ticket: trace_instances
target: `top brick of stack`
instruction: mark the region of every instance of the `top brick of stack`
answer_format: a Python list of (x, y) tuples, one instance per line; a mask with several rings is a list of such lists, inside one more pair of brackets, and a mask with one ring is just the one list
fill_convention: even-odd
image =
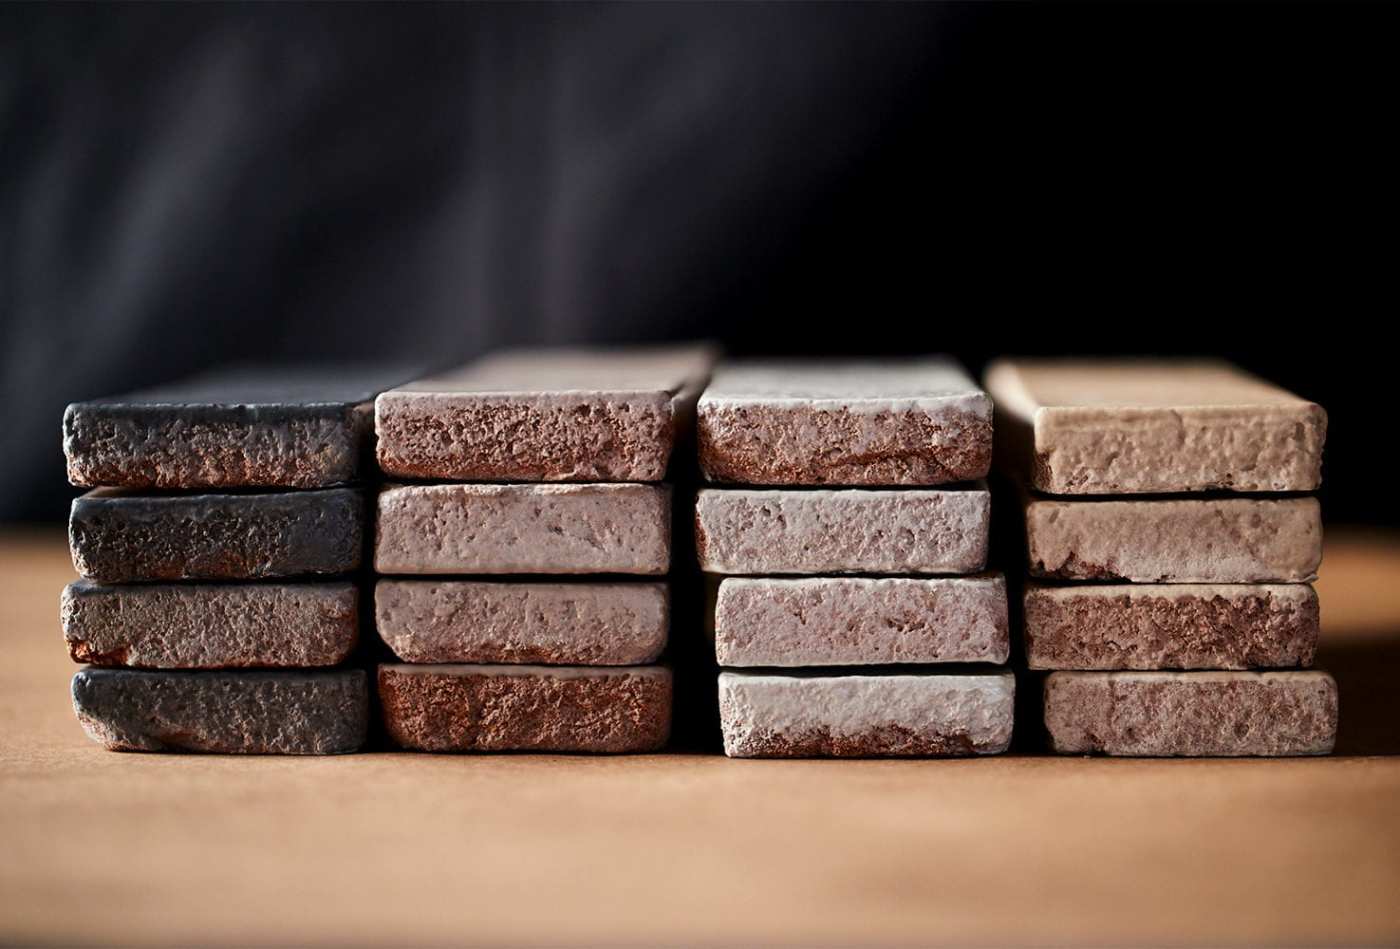
[(938, 358), (870, 363), (850, 361), (739, 364), (720, 368), (696, 408), (701, 468), (710, 481), (763, 485), (919, 486), (977, 480), (989, 473), (992, 451), (992, 405), (987, 395), (952, 360)]
[(207, 373), (176, 384), (120, 396), (71, 404), (62, 423), (69, 481), (76, 486), (152, 489), (319, 488), (357, 481), (372, 431), (372, 400), (378, 392), (413, 375), (402, 368), (272, 369), (235, 368)]
[(1111, 495), (1202, 492), (1300, 492), (1318, 489), (1328, 416), (1322, 408), (1225, 363), (1133, 360), (1057, 361), (1003, 360), (988, 368), (986, 385), (998, 408), (998, 456), (1036, 491), (1061, 495)]
[(400, 478), (464, 481), (570, 482), (653, 482), (663, 480), (679, 433), (687, 430), (696, 400), (716, 357), (708, 346), (682, 346), (665, 348), (524, 350), (493, 355), (468, 366), (393, 389), (380, 395), (376, 404), (379, 466), (386, 474)]

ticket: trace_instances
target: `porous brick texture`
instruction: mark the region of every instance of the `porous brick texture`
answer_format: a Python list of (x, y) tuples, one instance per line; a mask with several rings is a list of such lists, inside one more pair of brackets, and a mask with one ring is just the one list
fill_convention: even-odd
[(1333, 749), (1338, 725), (1338, 695), (1335, 680), (1323, 671), (1256, 672), (1206, 671), (1198, 672), (1053, 672), (1044, 683), (1044, 714), (1053, 749), (1059, 753), (1134, 756), (1283, 756), (1328, 754)]
[(986, 373), (986, 385), (997, 406), (998, 456), (1016, 467), (1015, 476), (1050, 494), (1128, 494), (1221, 491), (1254, 492), (1313, 491), (1319, 487), (1328, 416), (1320, 407), (1225, 363), (1191, 361), (1101, 360), (1044, 361), (1009, 360), (996, 363)]
[(665, 574), (670, 562), (670, 487), (663, 485), (617, 484), (552, 485), (445, 484), (386, 487), (378, 497), (375, 568), (384, 574)]
[(106, 585), (79, 580), (66, 588), (61, 599), (60, 616), (69, 653), (75, 661), (96, 665), (159, 669), (303, 668), (339, 665), (349, 657), (359, 640), (358, 591), (353, 583), (144, 584)]
[(891, 362), (778, 362), (721, 366), (697, 406), (698, 451), (703, 472), (712, 481), (761, 485), (933, 485), (984, 478), (989, 471), (992, 452), (992, 409), (989, 397), (952, 360), (939, 358)]
[(380, 635), (400, 660), (412, 663), (496, 663), (565, 665), (638, 665), (654, 662), (666, 645), (669, 622), (669, 591), (666, 584), (638, 582), (501, 582), (380, 579), (375, 590), (376, 624)]
[(112, 750), (206, 752), (232, 754), (324, 755), (357, 751), (365, 741), (368, 723), (368, 687), (365, 671), (356, 669), (308, 672), (255, 672), (239, 671), (159, 672), (124, 669), (83, 669), (73, 677), (72, 694), (76, 715), (90, 737)]
[(1024, 594), (1024, 622), (1027, 662), (1031, 669), (1095, 670), (1230, 669), (1308, 667), (1314, 659), (1319, 634), (1319, 603), (1312, 586), (1304, 584), (1127, 584), (1054, 586), (1031, 583)]
[(788, 675), (724, 672), (719, 677), (720, 713), (725, 753), (731, 757), (916, 757), (1004, 753), (1010, 743), (1013, 725), (1014, 679), (1012, 673), (936, 675), (917, 674)]
[(169, 495), (144, 495), (116, 489), (97, 489), (73, 500), (69, 525), (70, 547), (76, 569), (86, 579), (109, 583), (169, 580), (241, 580), (343, 574), (358, 569), (362, 561), (366, 507), (363, 496), (354, 489), (337, 488), (294, 492)]
[(713, 363), (714, 352), (703, 345), (665, 348), (536, 350), (500, 353), (464, 368), (401, 386), (381, 395), (376, 402), (377, 453), (381, 469), (393, 477), (488, 481), (649, 482), (662, 480), (678, 437), (691, 428), (696, 399)]
[(1319, 503), (1313, 496), (1281, 499), (1227, 498), (1127, 500), (1070, 500), (1032, 499), (1026, 505), (1026, 527), (1031, 573), (1035, 577), (1074, 580), (1122, 580), (1151, 583), (1237, 583), (1302, 582), (1314, 580), (1322, 555), (1322, 527)]
[(914, 489), (891, 491), (852, 489), (837, 490), (741, 489), (706, 488), (698, 492), (696, 512), (696, 545), (701, 570), (725, 575), (874, 573), (897, 574), (957, 574), (981, 571), (987, 562), (991, 502), (985, 487), (957, 490)]
[(244, 367), (210, 373), (157, 389), (69, 405), (64, 417), (63, 438), (69, 481), (75, 485), (165, 489), (221, 489), (259, 487), (315, 488), (347, 483), (360, 477), (372, 430), (372, 400), (377, 392), (402, 380), (407, 372), (401, 368), (371, 367), (257, 369)]
[(727, 578), (719, 584), (714, 620), (717, 661), (724, 667), (800, 667), (807, 666), (1006, 662), (1009, 651), (1008, 615), (1005, 580), (997, 574), (962, 578)]
[(672, 680), (670, 670), (657, 666), (608, 668), (487, 665), (386, 665), (379, 666), (379, 694), (385, 728), (392, 741), (407, 749), (438, 752), (497, 751), (533, 751), (618, 753), (656, 751), (664, 746), (669, 736), (672, 711)]

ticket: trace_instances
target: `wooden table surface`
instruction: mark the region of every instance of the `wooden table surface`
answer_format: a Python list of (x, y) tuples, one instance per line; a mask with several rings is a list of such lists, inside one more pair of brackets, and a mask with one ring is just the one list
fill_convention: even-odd
[(1321, 660), (1341, 683), (1340, 754), (1327, 759), (1172, 761), (1014, 757), (945, 761), (735, 761), (700, 754), (629, 757), (367, 755), (314, 759), (140, 755), (107, 753), (86, 738), (71, 714), (67, 682), (72, 673), (57, 623), (58, 590), (73, 576), (60, 533), (0, 534), (0, 943), (636, 944), (1153, 943), (1394, 943), (1400, 940), (1400, 756), (1400, 699), (1400, 539), (1331, 531), (1320, 587), (1325, 629)]

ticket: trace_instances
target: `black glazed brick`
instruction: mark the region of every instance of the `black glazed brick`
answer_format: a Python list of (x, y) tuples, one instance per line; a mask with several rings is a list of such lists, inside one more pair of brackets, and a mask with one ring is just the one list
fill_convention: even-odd
[(377, 393), (413, 377), (414, 373), (401, 367), (266, 369), (241, 368), (212, 372), (171, 386), (69, 405), (63, 420), (63, 438), (69, 481), (75, 485), (165, 489), (221, 489), (251, 487), (317, 488), (356, 481), (370, 455), (373, 424), (373, 400)]
[(361, 567), (367, 507), (359, 490), (342, 488), (280, 493), (145, 495), (104, 487), (73, 500), (68, 533), (74, 565), (83, 578), (108, 583), (177, 580), (245, 580), (348, 573)]

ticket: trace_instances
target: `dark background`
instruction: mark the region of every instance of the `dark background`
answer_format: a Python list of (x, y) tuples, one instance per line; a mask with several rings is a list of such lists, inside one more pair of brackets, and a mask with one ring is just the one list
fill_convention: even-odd
[(1331, 414), (1324, 503), (1330, 520), (1397, 524), (1390, 473), (1395, 322), (1400, 10), (1390, 5), (1003, 5), (7, 6), (0, 8), (0, 440), (0, 519), (62, 520), (67, 504), (58, 426), (66, 402), (146, 386), (230, 359), (460, 361), (497, 344), (717, 338), (734, 353), (954, 353), (976, 368), (994, 353), (1138, 352), (1223, 354), (1323, 404)]

